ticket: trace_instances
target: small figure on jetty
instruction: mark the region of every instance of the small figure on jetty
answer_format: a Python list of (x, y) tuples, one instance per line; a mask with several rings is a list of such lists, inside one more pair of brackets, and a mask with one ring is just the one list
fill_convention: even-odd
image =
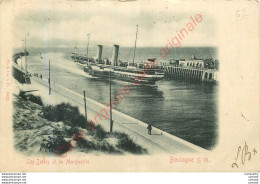
[(152, 127), (150, 123), (147, 128), (148, 130), (148, 134), (151, 135), (151, 133)]

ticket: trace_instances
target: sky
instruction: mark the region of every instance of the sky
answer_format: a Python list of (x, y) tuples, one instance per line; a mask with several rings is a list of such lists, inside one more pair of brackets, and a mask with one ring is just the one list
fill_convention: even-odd
[(196, 14), (200, 13), (203, 19), (187, 37), (182, 42), (182, 47), (210, 46), (216, 46), (217, 35), (216, 30), (217, 23), (214, 17), (205, 12), (197, 11), (178, 11), (178, 8), (171, 7), (167, 5), (160, 8), (149, 8), (140, 6), (122, 7), (100, 6), (94, 7), (92, 5), (88, 7), (79, 7), (70, 9), (46, 8), (31, 10), (17, 14), (12, 23), (14, 37), (18, 46), (22, 46), (22, 41), (26, 33), (30, 33), (27, 37), (27, 43), (33, 47), (85, 47), (87, 44), (87, 34), (90, 33), (90, 47), (100, 44), (106, 46), (112, 46), (117, 43), (121, 47), (134, 47), (136, 32), (136, 25), (138, 25), (138, 32), (137, 47), (162, 47), (167, 44), (167, 40), (173, 38), (182, 28), (186, 27), (187, 23), (191, 21), (191, 16), (195, 17)]

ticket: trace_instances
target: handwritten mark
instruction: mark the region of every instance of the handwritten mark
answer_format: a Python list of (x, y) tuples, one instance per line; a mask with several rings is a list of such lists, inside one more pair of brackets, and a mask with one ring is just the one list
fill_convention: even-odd
[[(239, 160), (242, 165), (245, 165), (246, 161), (250, 161), (252, 157), (252, 155), (250, 151), (249, 150), (247, 143), (245, 141), (245, 145), (243, 147), (239, 146), (237, 150), (237, 155), (234, 163), (232, 163), (231, 167), (234, 168), (234, 167), (239, 168)], [(254, 147), (253, 151), (254, 155), (258, 152), (257, 151)]]
[(236, 13), (237, 20), (240, 20), (248, 18), (249, 16), (247, 13), (247, 11), (244, 7), (243, 9), (237, 10)]

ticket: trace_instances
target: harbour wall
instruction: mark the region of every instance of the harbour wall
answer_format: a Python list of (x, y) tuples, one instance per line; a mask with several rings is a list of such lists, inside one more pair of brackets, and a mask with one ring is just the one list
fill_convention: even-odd
[(212, 69), (198, 68), (183, 67), (171, 66), (164, 66), (163, 69), (164, 69), (165, 77), (168, 78), (173, 78), (186, 81), (199, 81), (212, 82), (216, 82), (218, 81), (218, 77), (217, 74), (218, 74), (217, 70)]
[(28, 75), (27, 78), (25, 72), (20, 69), (18, 65), (17, 67), (15, 63), (13, 63), (12, 66), (12, 74), (14, 78), (22, 84), (28, 83), (29, 85), (31, 82), (30, 78)]

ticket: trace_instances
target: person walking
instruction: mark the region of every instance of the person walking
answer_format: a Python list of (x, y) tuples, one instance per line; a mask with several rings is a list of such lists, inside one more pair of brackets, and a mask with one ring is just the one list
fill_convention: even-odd
[(147, 128), (148, 130), (148, 134), (151, 135), (151, 133), (152, 127), (150, 123)]

